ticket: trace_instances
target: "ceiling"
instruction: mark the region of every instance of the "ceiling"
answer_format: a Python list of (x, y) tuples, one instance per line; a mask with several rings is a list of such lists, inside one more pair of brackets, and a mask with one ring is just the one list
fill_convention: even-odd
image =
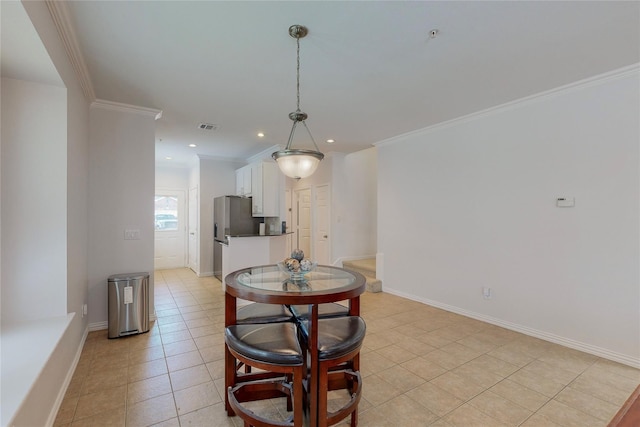
[[(414, 1), (74, 1), (68, 3), (78, 39), (97, 98), (163, 110), (157, 125), (156, 158), (158, 164), (184, 165), (197, 154), (219, 158), (245, 159), (278, 144), (285, 144), (292, 124), (287, 115), (296, 109), (295, 83), (296, 43), (287, 33), (291, 24), (307, 25), (310, 34), (301, 41), (301, 109), (309, 114), (308, 125), (322, 151), (354, 152), (379, 141), (622, 67), (640, 62), (640, 2), (512, 1), (506, 2)], [(212, 132), (198, 129), (200, 122), (218, 125)], [(439, 30), (435, 38), (429, 37), (432, 29)], [(293, 143), (302, 148), (310, 141)]]

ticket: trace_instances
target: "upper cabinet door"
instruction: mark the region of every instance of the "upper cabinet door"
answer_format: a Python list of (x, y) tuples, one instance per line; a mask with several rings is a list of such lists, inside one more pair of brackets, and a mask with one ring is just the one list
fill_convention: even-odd
[(253, 216), (257, 216), (261, 217), (265, 216), (263, 208), (263, 170), (264, 170), (262, 161), (251, 164), (252, 168), (252, 212)]
[(236, 195), (248, 197), (252, 195), (252, 165), (247, 165), (235, 171), (236, 175)]
[(253, 184), (252, 175), (252, 165), (248, 165), (243, 168), (242, 167), (243, 173), (244, 191), (243, 195), (247, 196), (251, 196), (252, 194), (252, 182)]
[(272, 162), (257, 162), (252, 164), (252, 210), (253, 216), (260, 217), (280, 217), (279, 206), (279, 191), (278, 168), (276, 164)]
[(235, 171), (236, 179), (236, 187), (235, 194), (239, 196), (242, 196), (244, 192), (244, 182), (243, 173), (242, 169), (238, 169)]

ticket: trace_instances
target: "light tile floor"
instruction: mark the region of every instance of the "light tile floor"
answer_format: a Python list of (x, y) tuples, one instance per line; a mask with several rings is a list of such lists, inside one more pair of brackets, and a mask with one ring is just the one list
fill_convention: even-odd
[[(385, 293), (367, 294), (361, 297), (361, 312), (368, 328), (361, 359), (363, 386), (359, 427), (439, 426), (485, 427), (502, 426), (548, 427), (561, 426), (605, 426), (640, 382), (640, 370)], [(155, 276), (155, 302), (158, 317), (147, 334), (108, 340), (106, 331), (91, 332), (86, 340), (80, 360), (55, 422), (55, 426), (167, 426), (219, 426), (238, 427), (243, 425), (237, 417), (228, 418), (224, 411), (223, 329), (224, 321), (224, 300), (220, 282), (213, 277), (199, 278), (188, 269), (156, 271)]]

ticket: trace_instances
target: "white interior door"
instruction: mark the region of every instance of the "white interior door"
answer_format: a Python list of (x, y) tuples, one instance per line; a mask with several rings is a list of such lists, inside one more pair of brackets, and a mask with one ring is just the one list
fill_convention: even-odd
[(309, 188), (301, 190), (296, 190), (297, 212), (297, 248), (303, 250), (306, 258), (313, 258), (313, 254), (311, 250), (311, 190)]
[[(293, 212), (292, 203), (292, 193), (290, 189), (286, 189), (285, 192), (286, 218), (285, 216), (286, 226), (286, 232), (291, 232), (293, 225), (293, 217), (292, 210)], [(287, 233), (286, 238), (286, 254), (287, 258), (292, 251), (292, 235)]]
[(316, 190), (315, 218), (316, 216), (314, 239), (315, 243), (314, 247), (315, 259), (319, 264), (329, 265), (331, 262), (330, 217), (330, 187), (328, 183), (317, 187)]
[(188, 215), (188, 267), (197, 273), (198, 271), (198, 259), (197, 255), (198, 239), (198, 187), (194, 187), (189, 190)]
[(185, 236), (186, 232), (185, 219), (185, 191), (181, 190), (167, 190), (157, 189), (155, 199), (155, 232), (154, 269), (164, 269), (185, 267)]

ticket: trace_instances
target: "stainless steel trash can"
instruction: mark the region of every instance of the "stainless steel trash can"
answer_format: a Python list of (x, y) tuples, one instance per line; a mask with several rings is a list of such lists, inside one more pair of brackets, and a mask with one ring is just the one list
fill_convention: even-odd
[(132, 273), (130, 274), (121, 274), (113, 275), (108, 278), (108, 338), (115, 338), (135, 334), (149, 332), (149, 273)]

